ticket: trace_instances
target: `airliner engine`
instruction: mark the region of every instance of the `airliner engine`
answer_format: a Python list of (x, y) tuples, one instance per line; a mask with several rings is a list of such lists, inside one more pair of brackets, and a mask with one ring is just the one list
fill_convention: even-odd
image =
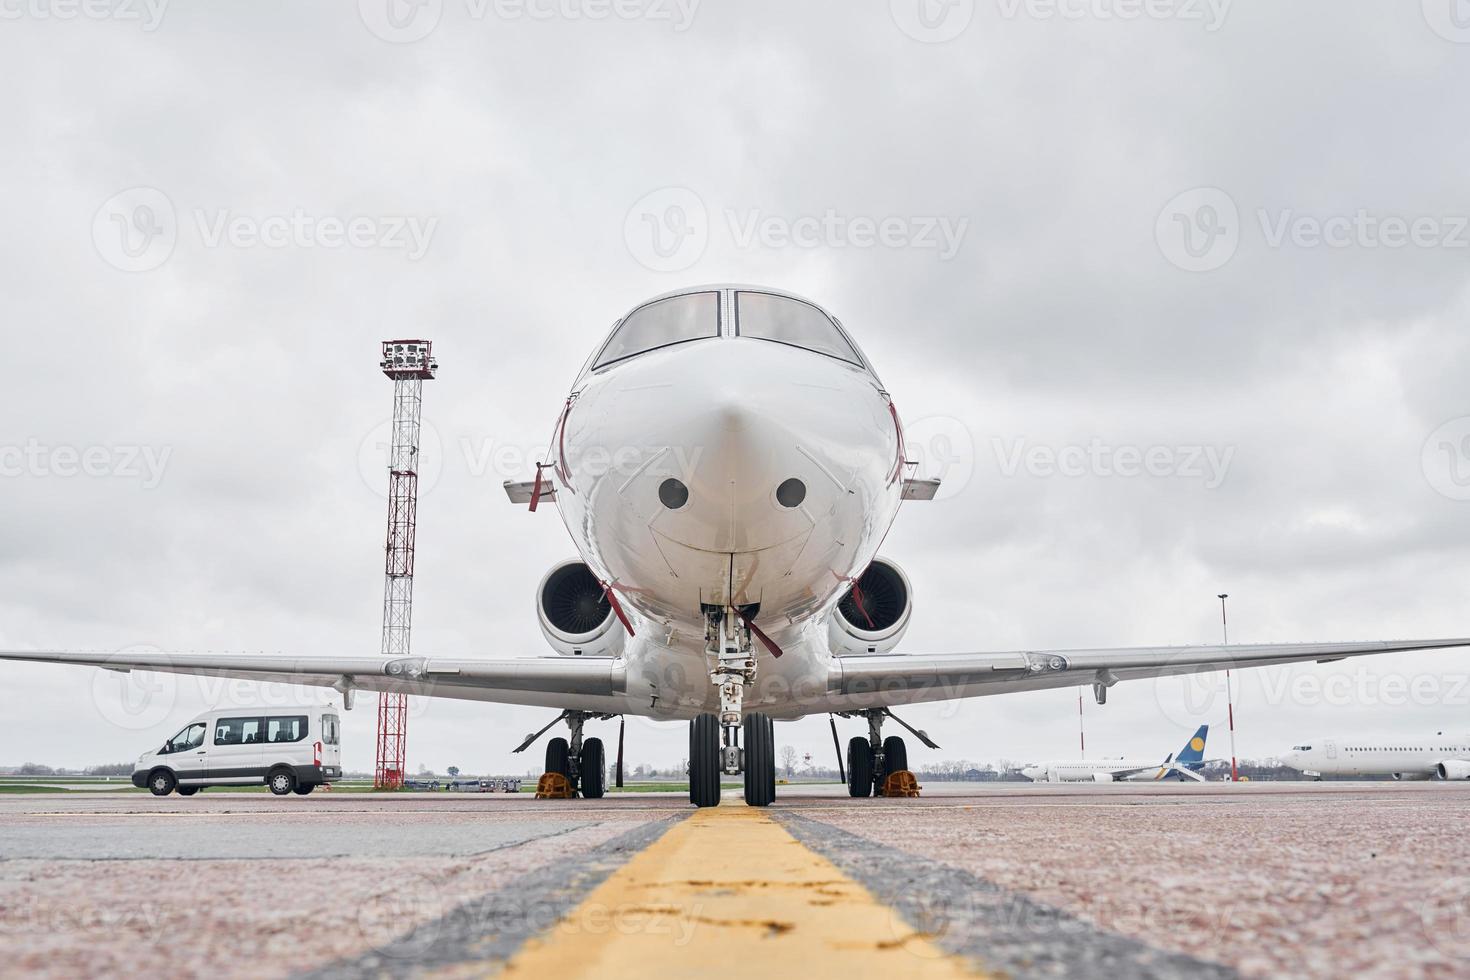
[(1455, 760), (1448, 760), (1438, 764), (1437, 771), (1440, 778), (1446, 780), (1457, 780), (1470, 779), (1470, 762)]
[(899, 566), (884, 558), (875, 558), (837, 607), (829, 622), (829, 638), (832, 651), (837, 656), (889, 653), (896, 647), (908, 627), (912, 609), (910, 582)]
[(542, 632), (553, 649), (562, 656), (613, 657), (621, 654), (626, 634), (612, 608), (599, 581), (583, 561), (572, 559), (557, 564), (543, 577), (537, 590), (537, 615)]

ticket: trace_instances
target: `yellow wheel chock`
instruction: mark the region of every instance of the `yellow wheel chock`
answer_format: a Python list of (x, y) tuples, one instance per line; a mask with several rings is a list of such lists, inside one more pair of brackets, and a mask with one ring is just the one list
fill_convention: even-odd
[(538, 781), (535, 797), (537, 799), (568, 799), (573, 797), (574, 793), (569, 778), (561, 773), (549, 772), (543, 774)]
[(919, 797), (921, 788), (914, 774), (907, 769), (888, 773), (878, 795), (884, 797)]

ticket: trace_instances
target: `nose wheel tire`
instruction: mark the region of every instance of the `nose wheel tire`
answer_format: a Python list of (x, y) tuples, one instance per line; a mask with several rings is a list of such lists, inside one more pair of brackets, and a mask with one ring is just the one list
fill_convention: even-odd
[(867, 797), (873, 794), (873, 752), (867, 738), (853, 737), (849, 742), (847, 756), (848, 783), (849, 795), (853, 797)]
[(744, 798), (748, 805), (761, 807), (770, 805), (775, 799), (775, 773), (774, 728), (772, 720), (764, 714), (752, 713), (744, 717)]
[(303, 784), (295, 787), (294, 792), (297, 795), (305, 796), (311, 793), (315, 789), (315, 784)]
[(719, 804), (721, 768), (720, 759), (721, 731), (718, 719), (714, 714), (706, 713), (697, 716), (690, 724), (689, 772), (690, 786), (690, 802), (697, 807), (711, 807)]
[(907, 757), (906, 744), (901, 736), (888, 736), (884, 741), (884, 777), (892, 773), (909, 769)]
[(601, 798), (605, 793), (606, 771), (604, 748), (602, 741), (598, 738), (587, 738), (583, 743), (579, 760), (579, 773), (581, 794), (584, 798), (591, 799)]

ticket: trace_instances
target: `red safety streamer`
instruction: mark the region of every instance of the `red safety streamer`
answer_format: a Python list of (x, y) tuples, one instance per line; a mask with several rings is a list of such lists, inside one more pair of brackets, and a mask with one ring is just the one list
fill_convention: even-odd
[(871, 616), (867, 611), (863, 600), (859, 577), (852, 580), (851, 594), (857, 607), (864, 617), (871, 630), (874, 626)]
[(605, 596), (608, 600), (614, 612), (630, 636), (636, 635), (634, 630), (628, 618), (624, 612), (614, 590), (614, 585), (607, 583), (602, 583)]
[(542, 470), (546, 468), (546, 464), (538, 462), (536, 466), (535, 483), (529, 505), (529, 512), (535, 512), (541, 495), (542, 479)]
[(764, 633), (744, 611), (738, 608), (736, 610), (742, 621), (770, 651), (773, 657), (779, 658), (784, 655), (782, 649)]

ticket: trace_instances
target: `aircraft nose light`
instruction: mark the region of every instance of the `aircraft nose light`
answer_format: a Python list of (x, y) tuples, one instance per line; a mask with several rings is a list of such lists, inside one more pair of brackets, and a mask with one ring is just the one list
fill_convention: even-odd
[(804, 501), (806, 494), (806, 486), (799, 478), (789, 478), (781, 483), (776, 490), (777, 501), (785, 508), (794, 508), (798, 506)]
[(658, 492), (661, 503), (670, 510), (677, 510), (681, 508), (687, 503), (689, 495), (687, 486), (676, 478), (668, 478), (660, 486)]

